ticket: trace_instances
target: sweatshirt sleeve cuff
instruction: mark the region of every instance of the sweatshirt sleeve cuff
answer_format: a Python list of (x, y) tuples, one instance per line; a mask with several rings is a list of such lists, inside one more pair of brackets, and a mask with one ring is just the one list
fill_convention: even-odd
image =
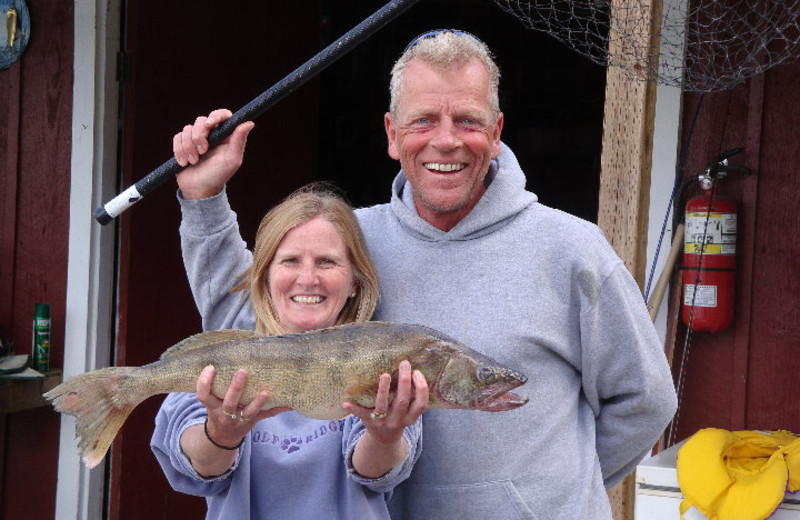
[(207, 235), (217, 233), (229, 226), (236, 223), (236, 215), (230, 207), (226, 187), (223, 187), (222, 192), (209, 198), (188, 200), (183, 198), (179, 189), (176, 193), (180, 205), (182, 216), (181, 226), (185, 229), (191, 229), (194, 233)]
[(231, 467), (223, 474), (209, 477), (202, 476), (193, 468), (191, 461), (180, 445), (180, 438), (185, 430), (190, 427), (199, 424), (203, 424), (206, 418), (194, 420), (186, 425), (181, 433), (178, 437), (178, 448), (179, 454), (177, 458), (183, 472), (188, 475), (197, 480), (207, 482), (212, 482), (226, 479), (235, 471), (238, 466), (242, 456), (243, 449), (239, 450), (235, 460)]
[(355, 482), (373, 489), (378, 488), (382, 489), (387, 484), (389, 489), (396, 484), (403, 474), (409, 471), (409, 466), (413, 466), (415, 457), (410, 448), (412, 443), (407, 429), (403, 436), (404, 439), (409, 446), (409, 455), (402, 461), (393, 467), (386, 473), (379, 477), (375, 478), (367, 478), (360, 475), (353, 466), (352, 460), (353, 450), (350, 450), (349, 454), (345, 459), (346, 468), (349, 475)]

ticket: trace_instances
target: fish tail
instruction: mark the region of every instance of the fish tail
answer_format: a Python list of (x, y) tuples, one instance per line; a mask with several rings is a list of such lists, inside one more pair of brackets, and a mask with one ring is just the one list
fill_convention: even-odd
[(134, 382), (142, 369), (137, 367), (109, 367), (74, 376), (43, 395), (47, 400), (51, 401), (56, 411), (69, 414), (77, 418), (76, 435), (79, 453), (88, 467), (93, 468), (100, 463), (123, 424), (133, 409), (149, 395), (136, 395)]

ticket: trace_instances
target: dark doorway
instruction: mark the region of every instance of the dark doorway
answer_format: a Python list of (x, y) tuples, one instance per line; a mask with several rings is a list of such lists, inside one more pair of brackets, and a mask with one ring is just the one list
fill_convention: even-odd
[[(398, 164), (387, 156), (383, 120), (389, 102), (388, 89), (389, 72), (398, 55), (414, 36), (430, 29), (452, 27), (469, 31), (485, 41), (492, 50), (501, 69), (501, 108), (505, 114), (503, 141), (513, 149), (528, 177), (528, 188), (538, 194), (542, 202), (595, 222), (597, 211), (605, 79), (605, 68), (595, 65), (547, 35), (527, 29), (516, 19), (488, 1), (439, 0), (420, 2), (321, 75), (320, 92), (319, 174), (321, 178), (334, 180), (346, 189), (353, 203), (359, 206), (388, 201), (390, 182), (398, 170)], [(323, 5), (323, 44), (329, 43), (383, 5), (380, 1), (344, 2), (337, 0), (324, 0)]]
[[(171, 137), (197, 116), (222, 106), (235, 111), (319, 51), (319, 6), (317, 2), (270, 2), (252, 1), (221, 4), (204, 0), (174, 0), (167, 2), (125, 1), (122, 81), (122, 190), (171, 157)], [(119, 365), (141, 365), (155, 361), (167, 347), (202, 329), (183, 269), (178, 231), (180, 220), (175, 181), (170, 181), (118, 218), (120, 243), (118, 324), (115, 363)], [(251, 238), (265, 210), (297, 186), (315, 179), (317, 166), (318, 83), (313, 80), (263, 114), (250, 137), (245, 167), (229, 187), (229, 197), (240, 218), (243, 236)], [(203, 518), (206, 508), (204, 499), (172, 491), (149, 448), (156, 412), (164, 396), (153, 396), (135, 409), (115, 440), (111, 455), (110, 515), (111, 519), (174, 518)]]

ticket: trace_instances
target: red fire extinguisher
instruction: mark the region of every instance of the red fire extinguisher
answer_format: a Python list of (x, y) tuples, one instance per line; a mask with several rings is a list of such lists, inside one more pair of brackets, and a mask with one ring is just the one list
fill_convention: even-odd
[(736, 255), (737, 207), (733, 200), (718, 193), (717, 180), (725, 176), (727, 170), (750, 171), (745, 167), (728, 166), (727, 157), (742, 150), (737, 148), (712, 161), (704, 174), (698, 177), (703, 193), (687, 201), (685, 209), (685, 225), (683, 267), (683, 292), (682, 321), (694, 331), (718, 332), (727, 329), (733, 322)]
[(682, 315), (684, 323), (690, 326), (693, 331), (719, 332), (729, 327), (733, 321), (733, 304), (735, 276), (735, 262), (737, 211), (736, 204), (730, 199), (717, 194), (715, 189), (689, 200), (686, 205), (683, 268), (683, 296)]

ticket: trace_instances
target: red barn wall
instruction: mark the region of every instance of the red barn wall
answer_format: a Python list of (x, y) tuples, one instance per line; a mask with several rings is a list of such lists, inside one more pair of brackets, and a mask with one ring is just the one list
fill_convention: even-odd
[[(54, 2), (50, 0), (27, 0), (31, 21), (30, 39), (21, 59), (0, 74), (0, 241), (0, 326), (6, 339), (14, 342), (16, 354), (29, 354), (34, 302), (51, 303), (51, 367), (62, 367), (63, 355), (68, 240), (73, 62), (73, 2)], [(0, 410), (0, 519), (35, 518), (54, 518), (60, 418), (49, 406), (10, 413)]]
[[(688, 144), (686, 175), (699, 174), (709, 160), (721, 152), (743, 146), (745, 151), (731, 158), (730, 163), (751, 167), (752, 174), (732, 173), (721, 182), (721, 192), (736, 199), (739, 204), (734, 324), (729, 330), (718, 333), (692, 333), (682, 377), (683, 389), (674, 440), (679, 441), (702, 428), (713, 427), (728, 429), (785, 429), (800, 433), (800, 359), (797, 348), (797, 338), (800, 334), (800, 210), (800, 143), (796, 129), (800, 126), (800, 62), (775, 67), (730, 91), (704, 95), (685, 95), (684, 142)], [(685, 328), (681, 324), (675, 347), (676, 356), (673, 368), (677, 378), (684, 358)], [(696, 112), (698, 116), (693, 135), (688, 135)]]

